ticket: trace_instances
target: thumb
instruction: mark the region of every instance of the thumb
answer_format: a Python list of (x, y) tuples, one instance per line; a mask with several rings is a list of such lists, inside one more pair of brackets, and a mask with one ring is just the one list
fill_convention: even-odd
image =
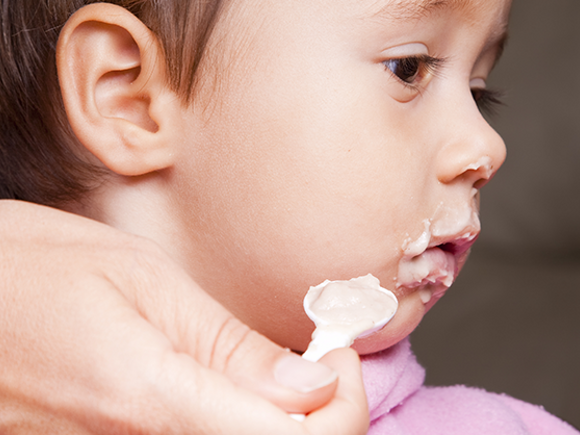
[(338, 377), (337, 372), (324, 364), (307, 361), (294, 353), (281, 348), (228, 314), (229, 318), (222, 323), (215, 345), (209, 367), (224, 373), (233, 382), (260, 395), (288, 412), (307, 413), (319, 408), (331, 400), (336, 390)]
[(134, 291), (133, 295), (126, 295), (145, 318), (168, 337), (176, 351), (186, 353), (203, 366), (226, 376), (235, 384), (259, 395), (288, 412), (308, 413), (323, 406), (333, 398), (338, 384), (338, 375), (336, 371), (321, 363), (310, 362), (287, 350), (282, 348), (242, 323), (206, 293), (180, 268), (158, 249), (154, 254), (139, 258), (140, 262), (147, 261), (147, 267), (133, 271), (139, 275), (143, 269), (148, 272), (142, 276), (130, 276)]

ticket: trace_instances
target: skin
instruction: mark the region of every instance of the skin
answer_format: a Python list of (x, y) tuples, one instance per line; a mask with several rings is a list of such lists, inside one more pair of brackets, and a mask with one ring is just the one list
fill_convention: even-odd
[[(231, 434), (364, 434), (368, 425), (368, 417), (358, 358), (352, 349), (342, 349), (328, 355), (322, 364), (309, 363), (277, 346), (244, 325), (202, 291), (156, 244), (85, 218), (48, 208), (16, 201), (0, 201), (0, 233), (3, 242), (0, 251), (0, 270), (5, 284), (0, 301), (0, 366), (0, 432), (4, 434)], [(310, 413), (302, 425), (290, 418), (284, 410)]]
[[(354, 345), (361, 354), (385, 349), (408, 335), (442, 292), (427, 305), (420, 298), (420, 287), (398, 288), (394, 285), (406, 240), (420, 237), (426, 219), (436, 220), (441, 206), (450, 212), (477, 209), (477, 190), (491, 178), (505, 159), (505, 144), (482, 116), (472, 95), (472, 87), (482, 87), (494, 65), (507, 21), (510, 1), (464, 2), (462, 7), (443, 5), (418, 16), (399, 19), (377, 12), (389, 2), (363, 1), (357, 2), (320, 0), (299, 2), (234, 2), (226, 9), (210, 43), (198, 91), (191, 106), (183, 106), (164, 85), (165, 75), (155, 55), (139, 49), (141, 34), (130, 29), (122, 45), (132, 47), (130, 54), (109, 42), (121, 39), (111, 31), (101, 50), (113, 58), (82, 63), (61, 46), (61, 85), (71, 125), (84, 145), (118, 175), (91, 198), (92, 203), (80, 212), (121, 229), (155, 239), (205, 290), (243, 322), (283, 346), (302, 351), (308, 343), (313, 326), (302, 311), (301, 301), (308, 288), (327, 279), (346, 279), (371, 273), (398, 296), (401, 308), (386, 329)], [(437, 73), (422, 71), (417, 81), (406, 85), (385, 66), (385, 61), (423, 53), (445, 59)], [(80, 53), (93, 50), (87, 43), (96, 33), (86, 28), (79, 39), (72, 29), (71, 38)], [(128, 59), (141, 68), (138, 78), (130, 68), (113, 80), (103, 72), (120, 70)], [(93, 115), (83, 116), (86, 107), (96, 108)], [(484, 169), (476, 165), (483, 158), (489, 163)], [(465, 262), (466, 253), (458, 258), (458, 268)], [(91, 90), (79, 97), (77, 89)], [(115, 135), (106, 136), (105, 130), (115, 130)]]

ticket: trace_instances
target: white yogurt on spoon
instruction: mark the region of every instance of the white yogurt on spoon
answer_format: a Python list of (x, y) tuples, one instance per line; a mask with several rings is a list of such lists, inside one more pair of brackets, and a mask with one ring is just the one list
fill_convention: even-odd
[(365, 276), (345, 281), (325, 281), (320, 285), (310, 288), (304, 300), (304, 308), (306, 313), (315, 324), (316, 328), (312, 335), (312, 341), (302, 357), (311, 361), (316, 361), (332, 350), (352, 345), (356, 338), (368, 335), (383, 328), (393, 317), (398, 307), (398, 301), (394, 294), (390, 291), (381, 287), (378, 279), (369, 274)]

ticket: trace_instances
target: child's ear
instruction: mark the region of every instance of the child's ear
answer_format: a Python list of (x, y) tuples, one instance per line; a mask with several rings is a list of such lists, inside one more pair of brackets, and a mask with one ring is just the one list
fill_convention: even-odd
[(182, 106), (178, 96), (168, 88), (163, 52), (156, 37), (139, 19), (122, 7), (105, 3), (99, 3), (83, 7), (71, 17), (61, 31), (57, 47), (57, 70), (65, 107), (71, 127), (82, 144), (114, 172), (129, 176), (140, 175), (169, 167), (173, 162), (171, 133), (174, 129), (171, 123), (180, 116), (176, 113)]

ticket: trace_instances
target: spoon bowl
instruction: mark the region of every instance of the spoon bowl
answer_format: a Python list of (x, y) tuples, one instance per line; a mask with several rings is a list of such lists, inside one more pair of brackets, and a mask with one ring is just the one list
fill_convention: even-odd
[(312, 340), (303, 357), (312, 361), (316, 361), (331, 350), (352, 345), (356, 338), (367, 336), (382, 329), (394, 316), (398, 307), (398, 300), (392, 292), (380, 286), (379, 280), (370, 274), (365, 276), (345, 281), (331, 281), (327, 280), (315, 287), (311, 287), (304, 299), (304, 309), (309, 318), (314, 322), (316, 328), (312, 335)]

